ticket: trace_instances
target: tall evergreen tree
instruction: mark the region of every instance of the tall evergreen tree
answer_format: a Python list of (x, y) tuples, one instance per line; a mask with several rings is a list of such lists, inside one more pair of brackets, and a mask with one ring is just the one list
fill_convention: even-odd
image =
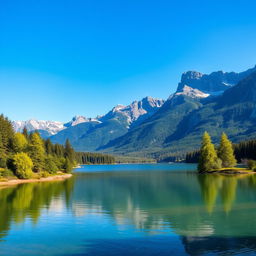
[(3, 145), (1, 133), (0, 135), (0, 168), (4, 168), (6, 167), (6, 163), (7, 159), (6, 153)]
[(71, 145), (68, 139), (67, 139), (65, 143), (65, 152), (64, 154), (65, 158), (69, 159), (71, 163), (74, 163), (75, 159), (75, 154), (74, 150)]
[(200, 155), (198, 167), (198, 171), (201, 172), (207, 171), (211, 171), (214, 169), (220, 168), (221, 167), (220, 160), (218, 159), (216, 151), (213, 144), (212, 144), (210, 135), (206, 132), (205, 132), (202, 139), (202, 143), (200, 151)]
[(37, 132), (30, 134), (29, 154), (33, 162), (34, 166), (33, 170), (37, 172), (42, 170), (44, 169), (45, 157), (45, 150), (43, 141), (40, 136)]
[(46, 154), (53, 154), (54, 150), (53, 144), (52, 143), (50, 139), (48, 138), (49, 139), (45, 140), (45, 148)]
[(220, 139), (220, 144), (218, 152), (218, 156), (222, 161), (222, 167), (233, 167), (235, 166), (237, 162), (235, 157), (234, 155), (234, 151), (232, 145), (232, 144), (225, 133), (222, 133), (221, 140)]
[(29, 138), (29, 134), (27, 129), (28, 128), (24, 127), (22, 133), (25, 137), (27, 140)]

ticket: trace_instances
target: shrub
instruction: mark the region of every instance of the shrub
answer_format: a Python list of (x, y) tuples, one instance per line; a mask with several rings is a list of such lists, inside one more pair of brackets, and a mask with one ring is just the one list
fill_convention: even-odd
[(14, 173), (10, 170), (9, 169), (1, 168), (0, 171), (0, 177), (3, 178), (9, 178), (14, 177)]
[(251, 170), (256, 171), (256, 161), (254, 160), (248, 160), (247, 163), (248, 168)]
[(32, 170), (33, 166), (33, 163), (30, 157), (25, 153), (18, 153), (14, 155), (13, 160), (14, 165), (15, 169), (15, 173), (18, 178), (25, 179), (31, 178), (33, 174)]

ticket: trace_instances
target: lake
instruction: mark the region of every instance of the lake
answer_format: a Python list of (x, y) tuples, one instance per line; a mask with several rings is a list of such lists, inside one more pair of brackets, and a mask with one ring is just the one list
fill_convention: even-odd
[(74, 176), (69, 180), (43, 183), (20, 184), (18, 186), (0, 189), (0, 255), (35, 255), (78, 256), (87, 255), (91, 256), (104, 255), (199, 255), (256, 255), (256, 176), (246, 176), (232, 177), (213, 175), (198, 175), (195, 170), (197, 166), (190, 164), (132, 164), (130, 165), (117, 165), (83, 166), (75, 171)]

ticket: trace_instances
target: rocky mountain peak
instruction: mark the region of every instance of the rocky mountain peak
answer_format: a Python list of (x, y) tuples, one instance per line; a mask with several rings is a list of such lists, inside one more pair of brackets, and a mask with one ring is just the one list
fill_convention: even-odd
[(188, 86), (192, 88), (197, 89), (207, 94), (209, 94), (214, 95), (223, 93), (224, 91), (237, 84), (243, 79), (249, 75), (253, 72), (256, 71), (256, 66), (243, 72), (238, 73), (232, 72), (227, 72), (219, 71), (213, 72), (209, 74), (205, 74), (195, 71), (188, 71), (182, 74), (181, 80), (179, 84), (178, 85), (177, 92), (182, 92), (184, 87), (184, 86)]

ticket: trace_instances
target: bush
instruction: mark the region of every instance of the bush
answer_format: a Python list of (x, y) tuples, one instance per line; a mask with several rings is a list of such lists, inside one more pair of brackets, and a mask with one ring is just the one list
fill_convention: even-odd
[(254, 160), (248, 160), (247, 163), (248, 168), (251, 170), (256, 171), (256, 161)]
[(33, 166), (33, 163), (30, 157), (25, 153), (18, 153), (14, 155), (13, 160), (14, 165), (15, 169), (15, 173), (17, 177), (23, 179), (27, 179), (31, 178), (33, 174), (32, 170)]
[(9, 178), (14, 177), (14, 174), (11, 170), (2, 168), (0, 170), (0, 177), (3, 178)]
[(42, 171), (39, 173), (39, 177), (42, 178), (46, 178), (50, 176), (50, 173), (46, 171)]

